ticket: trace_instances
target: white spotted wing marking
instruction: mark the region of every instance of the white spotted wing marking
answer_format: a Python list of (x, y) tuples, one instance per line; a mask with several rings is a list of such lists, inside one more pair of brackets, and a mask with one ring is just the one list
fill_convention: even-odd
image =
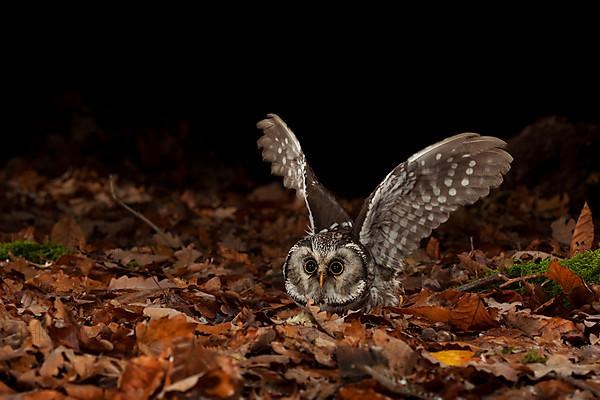
[(490, 189), (499, 186), (503, 180), (503, 175), (509, 171), (512, 157), (502, 149), (507, 144), (498, 138), (469, 133), (464, 133), (446, 139), (426, 148), (412, 156), (389, 173), (365, 202), (354, 227), (361, 243), (369, 249), (378, 264), (395, 268), (401, 268), (403, 258), (409, 255), (417, 248), (421, 239), (430, 235), (431, 231), (447, 220), (450, 214), (462, 205), (471, 204), (489, 194)]
[(351, 224), (351, 219), (330, 193), (318, 182), (307, 162), (298, 140), (282, 119), (274, 114), (268, 114), (268, 118), (258, 122), (257, 126), (263, 133), (258, 142), (258, 146), (262, 151), (262, 159), (271, 163), (271, 172), (275, 175), (282, 176), (286, 188), (294, 189), (300, 198), (304, 198), (309, 214), (309, 235), (324, 229), (328, 229), (335, 224)]

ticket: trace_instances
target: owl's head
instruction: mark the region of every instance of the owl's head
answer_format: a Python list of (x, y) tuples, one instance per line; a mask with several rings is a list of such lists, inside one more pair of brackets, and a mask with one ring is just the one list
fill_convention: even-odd
[(373, 270), (372, 259), (367, 249), (355, 240), (350, 234), (337, 231), (327, 231), (310, 236), (299, 241), (290, 250), (283, 268), (286, 290), (297, 303), (304, 305), (309, 299), (313, 299), (316, 304), (329, 311), (334, 311), (355, 308), (361, 304), (366, 298), (373, 279)]

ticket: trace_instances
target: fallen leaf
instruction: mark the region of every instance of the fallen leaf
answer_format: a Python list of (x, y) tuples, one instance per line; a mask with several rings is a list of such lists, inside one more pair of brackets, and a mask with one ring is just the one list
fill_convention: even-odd
[(151, 318), (151, 320), (159, 320), (166, 317), (167, 318), (181, 317), (185, 318), (188, 322), (196, 324), (200, 324), (201, 322), (192, 318), (185, 314), (180, 311), (170, 308), (162, 307), (153, 305), (143, 308), (143, 315), (147, 316)]
[(581, 375), (585, 375), (593, 371), (600, 371), (600, 362), (590, 364), (572, 363), (568, 356), (561, 354), (555, 354), (550, 356), (545, 364), (537, 363), (527, 364), (527, 367), (532, 370), (536, 379), (542, 378), (549, 373), (553, 372), (560, 376), (569, 376), (573, 374)]
[(431, 259), (434, 260), (439, 260), (440, 256), (440, 245), (439, 240), (432, 236), (429, 240), (427, 244), (426, 251), (427, 256)]
[(100, 387), (94, 385), (88, 384), (65, 384), (64, 388), (68, 395), (77, 399), (84, 400), (100, 400), (106, 398), (106, 394), (104, 390)]
[(572, 321), (557, 317), (548, 317), (540, 315), (532, 315), (525, 311), (514, 312), (510, 311), (505, 315), (505, 320), (508, 326), (519, 329), (526, 334), (530, 336), (542, 336), (548, 342), (552, 342), (558, 340), (563, 336), (578, 337), (583, 337), (583, 333)]
[(576, 224), (571, 241), (570, 248), (570, 254), (572, 256), (578, 253), (590, 250), (592, 246), (594, 238), (594, 227), (592, 214), (587, 202), (585, 202)]
[(382, 329), (378, 329), (373, 332), (373, 343), (383, 349), (383, 353), (388, 361), (389, 368), (401, 376), (406, 375), (412, 371), (416, 360), (416, 354), (412, 348), (405, 342), (397, 338), (390, 336), (384, 331)]
[(110, 291), (121, 290), (158, 290), (176, 287), (178, 286), (164, 278), (161, 282), (155, 277), (150, 277), (146, 278), (140, 277), (134, 277), (122, 276), (118, 278), (112, 278), (107, 289)]
[(507, 362), (501, 361), (496, 361), (488, 359), (486, 360), (478, 359), (469, 361), (465, 366), (471, 366), (480, 371), (484, 371), (489, 373), (495, 376), (502, 377), (507, 380), (513, 382), (517, 382), (519, 378), (519, 371), (517, 369)]
[(552, 260), (548, 267), (546, 274), (546, 276), (559, 284), (563, 291), (576, 306), (580, 306), (591, 303), (594, 299), (594, 294), (591, 290), (580, 277), (568, 268), (563, 266), (556, 260)]
[(51, 230), (50, 238), (52, 242), (64, 245), (65, 246), (79, 249), (83, 249), (85, 246), (86, 240), (84, 232), (76, 221), (71, 217), (65, 217), (56, 223)]
[(52, 341), (50, 337), (45, 329), (42, 325), (39, 320), (35, 319), (31, 319), (29, 322), (28, 328), (32, 338), (32, 344), (43, 351), (43, 352), (47, 352), (48, 350), (52, 349), (53, 345)]
[(158, 390), (164, 380), (168, 366), (167, 362), (159, 358), (144, 355), (129, 360), (121, 377), (119, 386), (119, 390), (124, 399), (148, 399), (152, 394)]
[(106, 251), (107, 256), (112, 259), (120, 263), (125, 266), (131, 265), (129, 263), (135, 262), (139, 266), (143, 267), (154, 263), (160, 263), (166, 261), (170, 259), (168, 256), (134, 252), (121, 249), (115, 249)]
[(136, 336), (138, 345), (142, 353), (148, 355), (159, 355), (163, 354), (173, 347), (174, 341), (193, 337), (195, 328), (193, 323), (189, 322), (187, 318), (183, 316), (177, 316), (173, 318), (164, 318), (157, 320), (152, 320), (147, 323), (145, 322), (138, 323), (136, 326)]
[(575, 228), (576, 223), (574, 219), (563, 216), (551, 223), (552, 234), (552, 238), (558, 242), (567, 245), (571, 243), (571, 239), (573, 235), (573, 231)]
[(318, 325), (326, 332), (332, 336), (343, 333), (345, 328), (344, 319), (335, 314), (330, 314), (324, 311), (321, 311), (320, 307), (314, 304), (312, 299), (309, 299), (306, 305), (306, 307), (310, 312), (312, 316)]
[(451, 366), (462, 366), (466, 364), (471, 360), (475, 353), (469, 350), (442, 350), (444, 351), (433, 352), (429, 352), (429, 355), (434, 359), (440, 362), (444, 365)]
[(461, 292), (452, 289), (448, 289), (443, 292), (426, 297), (420, 294), (416, 303), (412, 306), (399, 309), (402, 313), (419, 315), (435, 322), (445, 322), (462, 330), (477, 329), (482, 329), (497, 326), (498, 322), (496, 321), (497, 313), (495, 309), (487, 307), (478, 294)]

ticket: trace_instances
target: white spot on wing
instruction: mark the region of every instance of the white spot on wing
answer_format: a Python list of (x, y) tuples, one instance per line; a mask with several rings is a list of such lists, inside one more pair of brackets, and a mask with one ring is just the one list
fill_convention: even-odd
[(462, 187), (463, 186), (465, 186), (469, 185), (469, 180), (468, 178), (464, 178), (461, 182)]
[(450, 190), (449, 188), (449, 195), (451, 196), (455, 196), (456, 194), (457, 193), (455, 188), (451, 188)]

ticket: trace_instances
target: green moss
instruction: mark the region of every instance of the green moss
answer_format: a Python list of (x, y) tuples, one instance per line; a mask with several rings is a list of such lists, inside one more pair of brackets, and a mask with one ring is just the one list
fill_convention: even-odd
[(545, 364), (547, 361), (547, 357), (545, 357), (536, 350), (535, 349), (526, 353), (524, 357), (523, 357), (521, 361), (523, 364), (536, 363), (541, 363)]
[[(600, 249), (590, 251), (578, 254), (572, 258), (567, 260), (560, 260), (559, 263), (568, 268), (581, 277), (587, 284), (600, 284)], [(529, 262), (514, 264), (506, 273), (511, 277), (515, 277), (533, 274), (541, 274), (546, 272), (551, 260), (548, 258), (538, 262)]]
[(64, 246), (58, 244), (50, 243), (41, 244), (30, 241), (14, 241), (16, 242), (4, 243), (0, 243), (0, 259), (5, 259), (9, 258), (9, 254), (19, 257), (22, 257), (34, 263), (42, 263), (51, 260), (53, 261), (70, 252), (70, 250)]

